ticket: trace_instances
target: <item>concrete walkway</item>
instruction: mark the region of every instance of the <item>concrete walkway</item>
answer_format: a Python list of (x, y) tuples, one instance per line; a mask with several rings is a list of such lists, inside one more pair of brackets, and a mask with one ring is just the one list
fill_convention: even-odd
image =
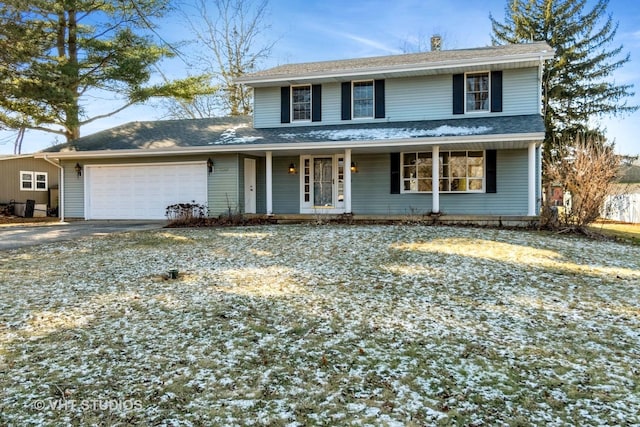
[(46, 223), (23, 225), (5, 225), (0, 227), (0, 251), (42, 244), (51, 242), (72, 240), (90, 236), (99, 236), (114, 233), (146, 230), (159, 229), (165, 225), (166, 221), (124, 221), (77, 221), (66, 223)]

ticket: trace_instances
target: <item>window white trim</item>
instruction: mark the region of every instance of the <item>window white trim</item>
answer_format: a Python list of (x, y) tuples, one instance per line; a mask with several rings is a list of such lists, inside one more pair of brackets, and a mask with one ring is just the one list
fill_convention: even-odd
[[(351, 116), (353, 120), (360, 120), (375, 119), (375, 81), (372, 79), (368, 79), (366, 80), (355, 80), (351, 82)], [(371, 111), (371, 115), (365, 116), (360, 116), (356, 117), (355, 110), (355, 101), (356, 103), (355, 94), (355, 85), (358, 83), (370, 83), (372, 90), (371, 103), (372, 107)]]
[[(445, 151), (439, 150), (438, 157), (439, 181), (446, 180), (447, 187), (443, 189), (439, 189), (438, 193), (457, 194), (482, 193), (486, 192), (486, 150), (457, 150)], [(433, 158), (432, 152), (401, 152), (401, 173), (400, 180), (401, 184), (400, 188), (401, 194), (432, 194), (433, 192), (433, 161), (431, 163), (431, 168), (429, 172), (425, 172), (421, 177), (418, 172), (417, 160), (421, 158), (425, 159), (429, 158)], [(464, 151), (466, 160), (465, 165), (465, 176), (454, 177), (450, 160), (453, 153), (459, 153)], [(482, 153), (482, 177), (476, 177), (469, 174), (469, 153)], [(411, 170), (412, 165), (405, 164), (405, 155), (415, 155), (416, 160), (415, 171), (415, 176), (406, 177), (406, 173)], [(466, 190), (451, 190), (452, 181), (456, 179), (464, 181)], [(432, 190), (419, 190), (420, 186), (420, 180), (431, 182)], [(481, 189), (469, 189), (469, 185), (470, 181), (481, 182)], [(410, 188), (406, 188), (407, 182)], [(446, 157), (448, 161), (443, 160)]]
[(20, 191), (48, 191), (48, 172), (28, 171), (20, 171), (19, 179), (20, 183)]
[[(313, 92), (312, 85), (308, 84), (304, 84), (302, 85), (294, 85), (290, 86), (290, 108), (291, 114), (290, 121), (299, 123), (304, 122), (312, 122), (313, 112), (312, 110), (313, 106)], [(296, 119), (295, 117), (294, 100), (293, 102), (294, 96), (294, 88), (308, 88), (309, 92), (309, 103), (308, 101), (309, 107), (309, 119)]]
[[(467, 72), (464, 75), (464, 97), (463, 101), (464, 105), (464, 110), (465, 114), (482, 114), (491, 112), (491, 73), (490, 69), (485, 71), (481, 71)], [(467, 106), (468, 106), (467, 93), (468, 95), (467, 86), (467, 77), (475, 75), (480, 75), (485, 73), (487, 76), (487, 105), (486, 109), (477, 109), (469, 110)]]

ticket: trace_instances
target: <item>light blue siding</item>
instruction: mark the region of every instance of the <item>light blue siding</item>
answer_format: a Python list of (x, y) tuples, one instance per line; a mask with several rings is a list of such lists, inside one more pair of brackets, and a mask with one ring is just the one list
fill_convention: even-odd
[(430, 120), (452, 118), (452, 75), (447, 75), (405, 79), (387, 79), (385, 86), (386, 116), (391, 121)]
[(354, 154), (351, 160), (358, 164), (358, 173), (352, 174), (352, 213), (357, 214), (375, 214), (379, 215), (390, 214), (422, 214), (431, 212), (431, 194), (390, 194), (390, 154), (362, 155)]
[(262, 128), (280, 126), (280, 87), (270, 87), (266, 88), (254, 88), (254, 108), (253, 119), (255, 128)]
[(445, 214), (481, 214), (504, 215), (527, 215), (528, 207), (527, 191), (528, 193), (527, 168), (528, 164), (527, 157), (527, 150), (505, 150), (497, 152), (497, 192), (492, 194), (452, 194), (440, 193), (440, 211)]
[(322, 84), (322, 124), (339, 124), (342, 122), (341, 117), (341, 85), (338, 83)]
[[(497, 194), (475, 193), (458, 193), (454, 194), (440, 193), (440, 211), (444, 214), (480, 214), (503, 215), (527, 215), (527, 150), (505, 150), (497, 152)], [(420, 194), (390, 194), (390, 154), (379, 155), (354, 155), (353, 159), (358, 163), (359, 173), (352, 175), (352, 209), (354, 214), (427, 214), (431, 212), (432, 204), (432, 197), (430, 193)]]
[(538, 72), (537, 68), (506, 70), (503, 73), (503, 114), (514, 115), (523, 115), (540, 113), (540, 86)]
[(84, 175), (78, 178), (75, 168), (76, 161), (65, 161), (67, 162), (62, 162), (64, 178), (64, 218), (84, 218)]
[[(300, 172), (299, 157), (295, 156), (287, 157), (277, 157), (273, 156), (273, 196), (272, 200), (273, 204), (273, 214), (291, 214), (300, 212)], [(298, 174), (288, 174), (288, 167), (290, 163), (294, 163), (298, 169)]]
[(214, 163), (214, 173), (210, 174), (208, 180), (208, 199), (209, 215), (216, 216), (226, 213), (230, 210), (233, 212), (240, 210), (239, 188), (240, 184), (239, 180), (241, 176), (239, 164), (239, 156), (236, 154), (219, 155), (211, 156)]
[[(435, 75), (422, 77), (386, 79), (385, 90), (386, 121), (392, 122), (467, 118), (471, 115), (452, 115), (452, 75)], [(503, 71), (503, 113), (475, 113), (471, 116), (476, 117), (502, 115), (525, 115), (536, 114), (540, 112), (539, 97), (538, 67), (507, 70)], [(280, 87), (270, 87), (268, 88), (254, 88), (254, 127), (259, 128), (308, 126), (311, 122), (280, 124)], [(357, 123), (380, 122), (373, 119), (342, 121), (341, 116), (341, 87), (339, 83), (322, 84), (322, 121), (311, 123), (315, 125), (333, 125)]]

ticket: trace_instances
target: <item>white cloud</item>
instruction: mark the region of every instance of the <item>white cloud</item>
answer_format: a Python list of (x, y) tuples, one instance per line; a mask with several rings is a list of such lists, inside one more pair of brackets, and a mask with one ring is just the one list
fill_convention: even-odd
[(378, 41), (355, 35), (347, 33), (341, 33), (340, 35), (368, 47), (371, 47), (377, 50), (387, 52), (390, 54), (399, 54), (403, 52), (399, 49), (390, 47)]

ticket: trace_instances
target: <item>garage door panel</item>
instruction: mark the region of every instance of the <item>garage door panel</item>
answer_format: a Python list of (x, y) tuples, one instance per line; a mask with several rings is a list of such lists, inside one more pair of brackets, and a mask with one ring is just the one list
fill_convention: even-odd
[(172, 204), (194, 202), (207, 205), (207, 174), (205, 164), (185, 163), (174, 164), (87, 166), (86, 180), (88, 194), (86, 198), (85, 216), (90, 219), (165, 219), (166, 207)]

